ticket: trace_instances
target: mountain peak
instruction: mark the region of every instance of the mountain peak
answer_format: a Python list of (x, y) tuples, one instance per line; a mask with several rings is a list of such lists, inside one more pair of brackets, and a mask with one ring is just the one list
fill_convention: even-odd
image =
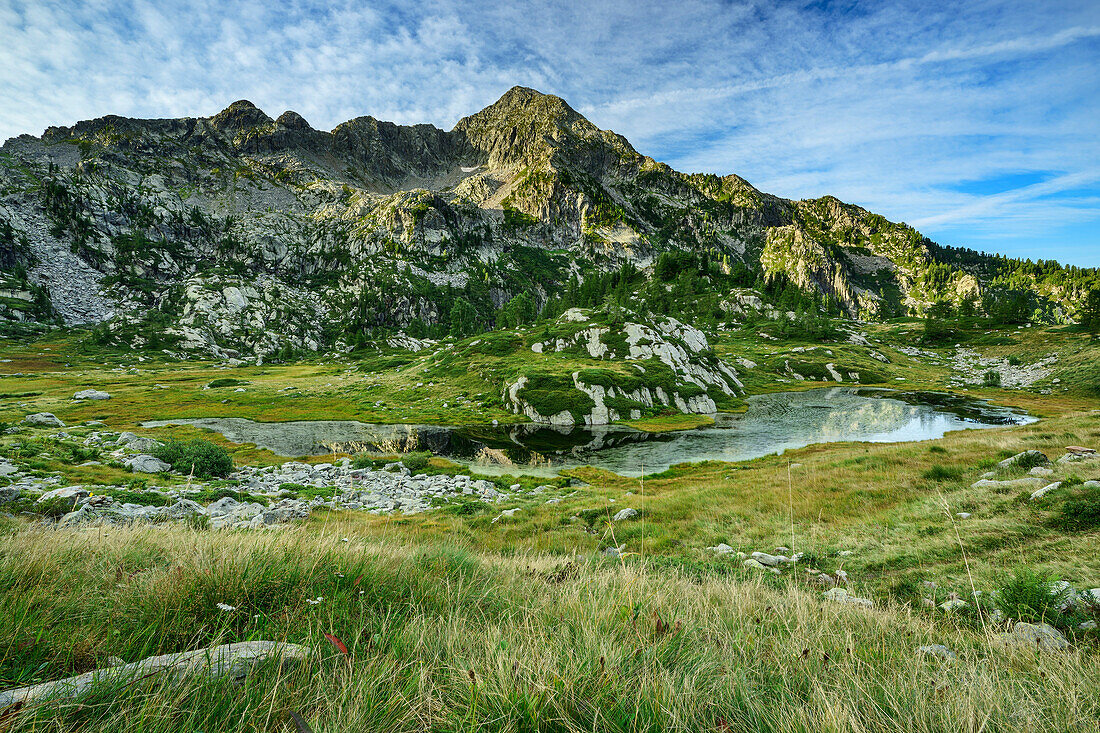
[(248, 100), (239, 100), (234, 102), (225, 109), (210, 118), (211, 124), (217, 129), (224, 132), (236, 131), (271, 123), (272, 119)]

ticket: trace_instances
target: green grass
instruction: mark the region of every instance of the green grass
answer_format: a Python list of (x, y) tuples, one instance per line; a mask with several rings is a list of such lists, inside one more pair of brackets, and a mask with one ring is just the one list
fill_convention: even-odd
[[(1050, 657), (1001, 649), (979, 632), (887, 604), (871, 611), (824, 602), (816, 589), (739, 572), (726, 576), (595, 560), (528, 555), (500, 559), (453, 545), (340, 541), (340, 533), (228, 534), (168, 528), (120, 529), (92, 544), (93, 531), (7, 530), (0, 538), (0, 601), (9, 612), (0, 617), (0, 677), (5, 687), (90, 670), (114, 655), (126, 660), (240, 639), (267, 638), (307, 644), (313, 652), (304, 669), (262, 669), (241, 688), (195, 677), (176, 683), (144, 680), (72, 703), (45, 704), (5, 719), (9, 730), (164, 731), (187, 730), (287, 730), (293, 710), (315, 730), (769, 730), (954, 730), (961, 720), (982, 720), (988, 730), (1064, 731), (1100, 716), (1100, 659), (1085, 650)], [(947, 643), (960, 657), (951, 665), (914, 656), (917, 645)], [(323, 635), (332, 634), (349, 648), (345, 657)]]

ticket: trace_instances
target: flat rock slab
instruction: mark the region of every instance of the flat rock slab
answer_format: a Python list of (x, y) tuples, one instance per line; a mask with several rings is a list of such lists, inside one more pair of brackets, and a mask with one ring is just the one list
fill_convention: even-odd
[(90, 690), (94, 685), (115, 685), (166, 674), (174, 676), (201, 675), (242, 679), (259, 664), (269, 659), (297, 663), (305, 661), (310, 649), (299, 645), (269, 641), (251, 641), (227, 644), (199, 650), (150, 657), (134, 663), (97, 670), (73, 677), (0, 692), (0, 709), (19, 703), (31, 704), (55, 698), (74, 698)]

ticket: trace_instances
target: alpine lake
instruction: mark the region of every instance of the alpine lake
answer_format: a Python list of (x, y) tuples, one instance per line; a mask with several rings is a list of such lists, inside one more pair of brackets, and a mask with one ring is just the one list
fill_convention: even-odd
[(260, 422), (242, 418), (210, 418), (148, 421), (144, 427), (187, 424), (217, 432), (232, 442), (253, 444), (283, 456), (309, 456), (366, 451), (390, 454), (424, 450), (476, 467), (478, 473), (552, 475), (565, 468), (590, 465), (629, 477), (660, 472), (675, 464), (708, 461), (743, 461), (813, 444), (847, 441), (885, 443), (938, 439), (949, 431), (1023, 425), (1037, 419), (1020, 411), (947, 393), (847, 387), (836, 387), (751, 396), (743, 413), (714, 415), (713, 425), (674, 432), (645, 432), (623, 425), (589, 426), (553, 426), (530, 423), (470, 426), (399, 424), (373, 424), (351, 421)]

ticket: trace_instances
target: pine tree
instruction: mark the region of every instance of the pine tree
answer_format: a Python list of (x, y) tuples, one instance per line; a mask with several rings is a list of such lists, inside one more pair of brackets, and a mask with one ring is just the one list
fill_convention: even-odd
[(1080, 325), (1092, 334), (1100, 334), (1100, 287), (1095, 287), (1088, 292), (1080, 317)]

